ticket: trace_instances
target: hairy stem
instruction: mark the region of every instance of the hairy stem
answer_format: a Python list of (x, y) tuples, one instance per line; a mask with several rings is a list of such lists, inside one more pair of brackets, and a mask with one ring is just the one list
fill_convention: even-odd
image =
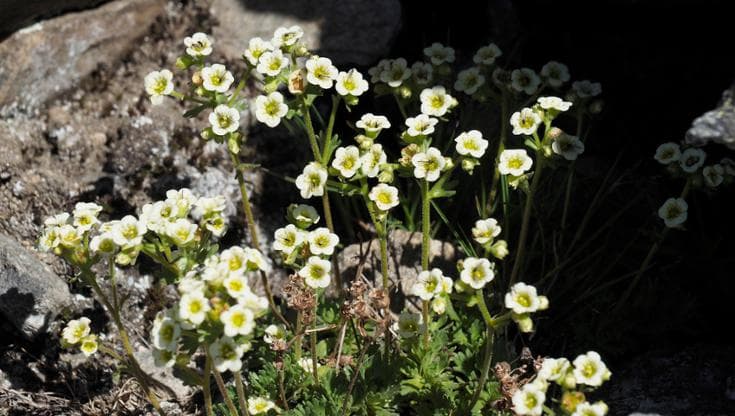
[(346, 416), (352, 392), (356, 383), (356, 381), (360, 373), (360, 368), (362, 365), (366, 356), (367, 351), (372, 342), (368, 341), (364, 345), (361, 350), (357, 361), (356, 366), (348, 387), (347, 393), (346, 393), (341, 412), (341, 416)]
[[(310, 347), (312, 362), (312, 367), (315, 386), (319, 387), (318, 368), (317, 343), (317, 331), (313, 331), (310, 335)], [(318, 297), (316, 297), (317, 301), (314, 306), (314, 312), (313, 310), (314, 317), (312, 325), (312, 329), (316, 329), (317, 323), (317, 313)]]
[(515, 257), (509, 285), (515, 284), (519, 274), (525, 252), (525, 247), (528, 234), (531, 214), (533, 207), (534, 195), (536, 192), (540, 181), (541, 175), (544, 165), (544, 161), (543, 156), (539, 155), (536, 169), (534, 173), (532, 181), (526, 200), (518, 242), (517, 253)]
[(212, 362), (211, 358), (209, 354), (205, 354), (205, 360), (203, 380), (202, 384), (206, 416), (213, 416), (213, 410), (212, 403), (211, 390), (210, 386), (211, 382), (210, 380), (212, 369)]
[[(430, 258), (430, 245), (431, 241), (430, 234), (430, 207), (429, 184), (427, 180), (423, 179), (421, 182), (422, 206), (422, 252), (421, 259), (422, 271), (428, 271)], [(423, 336), (424, 344), (428, 346), (429, 340), (429, 326), (430, 322), (429, 303), (428, 301), (422, 301), (422, 311), (424, 322), (424, 331)]]
[(246, 416), (250, 416), (247, 404), (247, 396), (242, 377), (239, 371), (234, 375), (239, 404), (242, 412)]
[[(238, 415), (237, 410), (232, 400), (229, 395), (225, 385), (224, 381), (220, 372), (215, 368), (213, 368), (213, 374), (219, 390), (222, 395), (226, 405), (231, 415)], [(207, 350), (207, 356), (209, 353)]]

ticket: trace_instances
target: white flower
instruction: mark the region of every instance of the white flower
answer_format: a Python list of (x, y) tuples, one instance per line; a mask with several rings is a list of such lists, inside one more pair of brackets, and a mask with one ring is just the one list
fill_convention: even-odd
[(461, 280), (468, 285), (475, 289), (481, 289), (488, 283), (494, 279), (495, 275), (492, 264), (488, 259), (469, 257), (463, 260), (463, 268), (460, 275)]
[(366, 177), (373, 178), (379, 175), (380, 166), (386, 163), (387, 159), (387, 156), (383, 150), (382, 145), (374, 142), (366, 153), (361, 157), (360, 166), (361, 171)]
[(102, 233), (92, 238), (90, 242), (90, 250), (94, 253), (109, 255), (114, 253), (117, 248), (116, 244), (115, 244), (111, 233), (107, 232), (106, 233)]
[(473, 62), (477, 64), (489, 66), (494, 64), (497, 58), (502, 57), (502, 52), (498, 46), (494, 43), (489, 43), (491, 44), (479, 48), (473, 57)]
[(64, 225), (56, 229), (59, 242), (62, 246), (69, 248), (75, 248), (81, 244), (83, 232), (79, 229), (71, 225)]
[(265, 328), (265, 334), (263, 339), (267, 344), (271, 344), (277, 340), (285, 340), (286, 334), (285, 328), (281, 325), (277, 325), (271, 324)]
[(678, 161), (682, 155), (679, 144), (672, 142), (668, 142), (662, 144), (658, 147), (654, 156), (654, 159), (660, 163), (666, 165)]
[(525, 149), (507, 149), (502, 152), (499, 158), (498, 171), (504, 175), (521, 176), (531, 168), (533, 164), (533, 160), (528, 155)]
[(570, 367), (569, 361), (565, 358), (560, 358), (556, 359), (552, 358), (545, 358), (542, 363), (542, 365), (538, 372), (538, 378), (548, 381), (561, 381), (562, 379), (567, 373)]
[(315, 56), (313, 56), (307, 60), (305, 65), (307, 70), (307, 80), (310, 84), (318, 86), (323, 89), (327, 89), (331, 88), (338, 74), (337, 68), (333, 65), (331, 59)]
[(430, 271), (425, 270), (419, 273), (418, 278), (413, 287), (413, 294), (424, 300), (431, 300), (436, 295), (442, 293), (444, 276), (441, 270), (437, 268), (434, 268)]
[(381, 59), (376, 66), (369, 68), (368, 73), (371, 77), (371, 83), (377, 83), (381, 81), (382, 73), (388, 70), (390, 66), (390, 60), (386, 59)]
[(222, 372), (230, 371), (237, 372), (241, 370), (242, 366), (241, 358), (244, 353), (245, 352), (250, 349), (250, 343), (236, 343), (232, 338), (225, 336), (215, 341), (210, 345), (209, 349), (217, 371)]
[(431, 64), (424, 62), (415, 62), (411, 67), (411, 71), (413, 78), (417, 85), (426, 85), (430, 83), (433, 79), (433, 67)]
[(397, 58), (397, 59), (389, 61), (382, 70), (379, 77), (381, 81), (392, 87), (398, 87), (407, 79), (411, 76), (412, 72), (408, 67), (407, 61), (403, 58)]
[(424, 325), (422, 315), (418, 313), (402, 312), (399, 317), (399, 320), (393, 324), (392, 329), (394, 331), (402, 338), (413, 338), (421, 332), (423, 331)]
[(488, 141), (483, 138), (481, 132), (477, 130), (470, 130), (470, 131), (461, 133), (458, 137), (455, 138), (456, 145), (455, 147), (457, 152), (461, 155), (465, 156), (469, 155), (475, 158), (481, 158), (484, 154), (488, 146)]
[(307, 199), (313, 196), (322, 196), (324, 193), (324, 187), (326, 183), (328, 174), (326, 170), (317, 162), (310, 162), (304, 169), (302, 173), (296, 179), (295, 183), (300, 192), (301, 197)]
[(222, 93), (226, 92), (234, 81), (234, 78), (231, 72), (227, 70), (225, 66), (221, 64), (213, 64), (213, 65), (202, 68), (201, 73), (203, 81), (202, 85), (205, 90)]
[(305, 233), (292, 224), (290, 224), (285, 227), (276, 230), (274, 236), (274, 241), (272, 246), (274, 250), (282, 252), (286, 254), (290, 254), (305, 241)]
[(62, 331), (62, 337), (63, 341), (70, 345), (73, 345), (78, 343), (84, 338), (90, 334), (90, 321), (87, 317), (83, 317), (77, 320), (72, 320), (68, 322), (66, 326)]
[(511, 71), (511, 88), (518, 92), (523, 92), (529, 95), (533, 95), (537, 90), (541, 83), (539, 76), (530, 68), (522, 68)]
[(146, 92), (150, 96), (151, 102), (155, 105), (161, 104), (163, 100), (163, 96), (170, 95), (173, 91), (174, 86), (172, 81), (173, 75), (171, 71), (164, 69), (160, 71), (152, 71), (146, 75), (144, 81)]
[(203, 218), (222, 213), (226, 208), (227, 201), (224, 196), (220, 195), (213, 197), (199, 197), (194, 204), (194, 208), (193, 215), (198, 218)]
[(458, 73), (457, 79), (453, 87), (458, 91), (460, 91), (470, 95), (474, 94), (485, 82), (485, 77), (480, 73), (480, 69), (477, 67), (472, 67)]
[(591, 351), (579, 356), (573, 361), (574, 368), (573, 373), (577, 383), (595, 387), (602, 386), (603, 382), (608, 380), (611, 374), (597, 352)]
[(453, 48), (446, 46), (442, 45), (441, 43), (435, 42), (431, 46), (424, 48), (423, 52), (426, 57), (428, 57), (433, 65), (440, 65), (443, 63), (450, 63), (454, 62), (455, 58), (455, 52)]
[(315, 255), (332, 255), (336, 246), (339, 242), (339, 237), (335, 234), (330, 232), (328, 228), (324, 227), (321, 227), (309, 232), (307, 239), (310, 252)]
[(182, 296), (179, 302), (179, 309), (178, 314), (180, 319), (188, 322), (196, 326), (200, 325), (205, 320), (207, 313), (211, 308), (208, 300), (202, 292), (190, 292), (182, 295)]
[(97, 352), (98, 348), (98, 344), (96, 335), (88, 335), (81, 340), (80, 349), (85, 356), (88, 357)]
[(304, 33), (301, 27), (295, 25), (288, 28), (280, 27), (275, 30), (274, 35), (271, 43), (277, 47), (292, 46), (302, 37)]
[(722, 183), (724, 179), (724, 175), (725, 171), (723, 166), (719, 164), (713, 164), (715, 165), (708, 166), (703, 169), (703, 173), (704, 181), (706, 185), (713, 188), (718, 186)]
[[(167, 217), (170, 222), (176, 218), (185, 218), (188, 214), (192, 207), (196, 202), (197, 198), (193, 194), (188, 188), (183, 188), (179, 190), (168, 190), (166, 193), (166, 205), (171, 205), (174, 210), (169, 213), (161, 212), (161, 216)], [(164, 206), (162, 209), (166, 209)]]
[(248, 290), (238, 298), (238, 303), (244, 307), (252, 311), (256, 315), (263, 313), (268, 307), (268, 299), (262, 296), (257, 295), (251, 291)]
[(335, 88), (338, 94), (345, 96), (349, 95), (357, 97), (361, 95), (369, 89), (368, 83), (360, 72), (353, 68), (346, 72), (339, 72), (336, 78)]
[(155, 367), (163, 367), (172, 368), (176, 363), (176, 356), (175, 352), (167, 350), (162, 350), (154, 348), (152, 352)]
[(608, 411), (608, 406), (603, 402), (599, 401), (593, 405), (587, 402), (585, 402), (578, 404), (571, 416), (605, 416)]
[(277, 50), (263, 52), (258, 61), (256, 69), (259, 73), (273, 77), (279, 75), (282, 71), (284, 69), (288, 67), (290, 62), (290, 57), (287, 53), (285, 56), (280, 49), (275, 49)]
[(228, 273), (227, 277), (223, 280), (223, 286), (227, 292), (230, 296), (237, 299), (241, 297), (251, 290), (248, 285), (248, 279), (243, 273), (243, 272), (239, 270), (231, 273)]
[(548, 305), (548, 300), (543, 296), (539, 296), (535, 287), (521, 282), (519, 282), (512, 286), (510, 291), (505, 296), (504, 303), (506, 308), (510, 309), (517, 314), (523, 314), (530, 313), (545, 309)]
[(219, 104), (209, 115), (208, 119), (211, 125), (212, 130), (216, 135), (221, 136), (237, 131), (239, 124), (240, 115), (237, 109), (228, 106), (224, 104)]
[(177, 289), (180, 294), (191, 292), (203, 292), (205, 288), (205, 282), (201, 280), (197, 276), (195, 271), (191, 271), (179, 281), (177, 285)]
[(243, 54), (250, 64), (254, 66), (257, 65), (260, 58), (266, 51), (269, 51), (274, 49), (273, 45), (270, 42), (266, 41), (259, 37), (256, 37), (249, 40), (248, 47)]
[(371, 189), (369, 193), (369, 197), (381, 211), (387, 211), (399, 204), (398, 192), (398, 188), (382, 183), (381, 183)]
[(44, 225), (48, 227), (58, 227), (69, 224), (70, 214), (68, 213), (61, 213), (53, 216), (49, 217), (44, 220)]
[(165, 229), (166, 234), (177, 246), (182, 247), (186, 246), (190, 243), (193, 242), (196, 236), (197, 226), (188, 220), (186, 219), (179, 219), (174, 222), (168, 223)]
[(102, 211), (102, 207), (96, 204), (92, 203), (79, 202), (75, 206), (73, 213), (74, 220), (72, 224), (84, 232), (90, 229), (99, 222), (97, 218), (98, 214)]
[(248, 271), (256, 271), (258, 270), (267, 271), (267, 266), (262, 254), (259, 250), (247, 247), (249, 248), (244, 248), (244, 252), (246, 260), (246, 266)]
[(255, 324), (255, 318), (252, 311), (238, 304), (233, 306), (221, 313), (220, 320), (224, 325), (224, 334), (229, 337), (234, 337), (238, 335), (249, 335), (253, 331)]
[(262, 95), (258, 96), (255, 101), (255, 113), (256, 119), (270, 127), (275, 127), (280, 124), (281, 120), (288, 112), (288, 107), (284, 102), (283, 96), (280, 92), (274, 91), (266, 96)]
[(681, 156), (679, 159), (679, 164), (682, 170), (687, 173), (692, 173), (698, 170), (704, 164), (706, 157), (706, 153), (702, 149), (694, 148), (688, 148), (682, 152)]
[(440, 315), (445, 314), (448, 301), (446, 296), (438, 296), (434, 298), (433, 298), (430, 305), (433, 311), (438, 314)]
[(428, 135), (432, 134), (435, 130), (434, 126), (438, 123), (438, 119), (434, 118), (422, 113), (415, 117), (410, 117), (405, 120), (405, 123), (408, 128), (407, 133), (410, 136), (414, 136)]
[(524, 108), (519, 112), (513, 113), (510, 120), (510, 124), (513, 126), (513, 135), (533, 135), (537, 129), (542, 120), (537, 112), (530, 108)]
[(267, 414), (271, 410), (276, 408), (275, 403), (265, 398), (261, 397), (257, 397), (253, 398), (248, 398), (247, 402), (248, 406), (248, 410), (249, 414), (254, 416), (257, 415)]
[(576, 160), (578, 156), (584, 152), (585, 148), (584, 143), (576, 136), (569, 135), (565, 133), (563, 133), (556, 137), (555, 137), (552, 143), (552, 151), (556, 154), (561, 156), (567, 160)]
[(414, 176), (419, 179), (424, 178), (430, 182), (437, 181), (446, 163), (445, 158), (442, 156), (439, 150), (433, 147), (429, 147), (426, 152), (420, 152), (414, 155), (411, 160), (414, 167)]
[(349, 146), (345, 147), (338, 147), (335, 152), (335, 157), (332, 163), (332, 167), (338, 170), (343, 177), (348, 179), (355, 175), (361, 165), (360, 153), (358, 148), (355, 146)]
[[(58, 232), (59, 228), (57, 227), (48, 227), (44, 229), (38, 243), (40, 249), (44, 251), (48, 251), (58, 247), (60, 243), (60, 240)], [(94, 253), (96, 250), (91, 246), (90, 242), (90, 247)], [(93, 238), (92, 242), (96, 241)]]
[(177, 322), (170, 316), (161, 316), (161, 319), (156, 319), (151, 331), (152, 343), (155, 348), (162, 350), (176, 351), (178, 341), (181, 335), (181, 329)]
[(298, 274), (305, 279), (305, 283), (310, 287), (315, 289), (320, 288), (326, 288), (330, 282), (331, 263), (316, 256), (312, 256), (307, 260), (307, 264), (303, 268), (299, 270)]
[(541, 75), (546, 81), (550, 86), (557, 88), (561, 86), (570, 79), (569, 71), (567, 66), (561, 63), (554, 61), (550, 61), (542, 67), (541, 71)]
[(528, 383), (512, 395), (513, 410), (517, 416), (541, 416), (543, 412), (543, 407), (546, 397), (545, 392), (536, 383)]
[(498, 236), (501, 232), (501, 228), (498, 224), (497, 220), (492, 218), (477, 220), (472, 230), (472, 235), (476, 242), (483, 245), (492, 242), (494, 238)]
[[(299, 359), (297, 363), (305, 372), (310, 373), (313, 371), (313, 362), (312, 358), (302, 357), (303, 358)], [(321, 365), (321, 364), (317, 362), (317, 368), (322, 366)]]
[(546, 97), (538, 97), (537, 101), (542, 109), (547, 110), (555, 110), (559, 112), (567, 111), (572, 106), (572, 102), (565, 101), (559, 97), (551, 96)]
[(356, 127), (364, 130), (367, 135), (377, 136), (382, 129), (386, 129), (391, 127), (390, 123), (386, 117), (381, 115), (375, 115), (371, 113), (365, 113), (356, 123)]
[(688, 214), (688, 205), (684, 199), (680, 198), (668, 198), (665, 202), (659, 209), (658, 212), (659, 217), (664, 220), (666, 226), (671, 228), (676, 227), (682, 224), (686, 221)]
[(454, 98), (446, 92), (445, 88), (441, 86), (433, 86), (435, 87), (423, 89), (420, 94), (421, 108), (421, 112), (427, 115), (440, 117), (446, 114), (454, 102)]
[(572, 88), (576, 95), (580, 98), (587, 98), (594, 97), (602, 93), (601, 84), (596, 82), (592, 82), (588, 80), (583, 80), (581, 81), (576, 81), (572, 84)]
[(130, 215), (127, 215), (119, 221), (115, 223), (110, 231), (114, 242), (120, 247), (127, 248), (137, 246), (142, 243), (143, 236), (147, 230), (146, 225)]
[(302, 228), (306, 228), (310, 226), (319, 222), (320, 218), (318, 213), (315, 208), (309, 205), (305, 204), (292, 204), (289, 208), (289, 216), (292, 220), (296, 222), (298, 226)]
[(191, 37), (187, 37), (183, 40), (186, 47), (186, 53), (193, 57), (207, 56), (211, 54), (212, 50), (212, 41), (206, 34), (201, 32), (196, 32)]

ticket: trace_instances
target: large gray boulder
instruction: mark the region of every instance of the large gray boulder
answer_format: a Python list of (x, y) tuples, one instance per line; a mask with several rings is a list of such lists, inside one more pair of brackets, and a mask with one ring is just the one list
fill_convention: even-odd
[(4, 234), (0, 234), (0, 314), (27, 338), (32, 339), (45, 332), (48, 325), (61, 310), (71, 305), (72, 299), (66, 282), (48, 269), (39, 259), (13, 239)]

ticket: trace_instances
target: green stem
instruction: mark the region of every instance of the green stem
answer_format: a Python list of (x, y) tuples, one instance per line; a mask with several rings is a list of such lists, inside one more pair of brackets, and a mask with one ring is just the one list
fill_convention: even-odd
[(206, 416), (214, 416), (212, 404), (211, 390), (210, 386), (211, 382), (210, 380), (212, 369), (212, 361), (210, 355), (205, 353), (205, 361), (203, 381), (202, 384)]
[[(501, 120), (500, 135), (495, 153), (490, 166), (492, 174), (492, 178), (488, 201), (488, 204), (493, 204), (497, 196), (497, 189), (501, 176), (497, 167), (497, 162), (499, 156), (505, 148), (505, 143), (507, 139), (507, 132), (509, 120), (508, 115), (508, 102), (506, 94), (503, 92), (501, 99)], [(505, 210), (507, 203), (506, 194), (502, 193), (501, 194), (505, 216)]]
[[(574, 171), (576, 163), (576, 159), (571, 162), (568, 175), (565, 193), (565, 197), (563, 210), (561, 222), (561, 226), (562, 232), (566, 227), (566, 225), (571, 198), (572, 187), (574, 176)], [(582, 140), (582, 134), (583, 118), (581, 112), (578, 112), (577, 128), (576, 133), (579, 139)]]
[[(310, 336), (310, 346), (312, 362), (312, 367), (315, 386), (319, 387), (318, 368), (317, 343), (317, 332), (313, 330)], [(312, 329), (316, 329), (317, 323), (317, 318), (318, 295), (315, 295), (315, 299), (316, 299), (314, 307), (314, 317), (312, 325)]]
[(514, 284), (516, 281), (521, 268), (527, 238), (529, 229), (530, 219), (533, 206), (533, 198), (539, 184), (544, 165), (544, 161), (543, 156), (539, 155), (537, 162), (537, 167), (534, 173), (532, 181), (526, 200), (520, 233), (518, 242), (517, 251), (514, 262), (510, 280), (510, 285)]
[[(431, 242), (430, 233), (430, 205), (429, 184), (426, 179), (422, 179), (421, 182), (422, 206), (422, 250), (421, 261), (422, 271), (429, 271), (430, 253), (430, 246)], [(422, 303), (422, 311), (424, 322), (424, 332), (423, 337), (425, 346), (428, 346), (429, 340), (429, 327), (430, 323), (429, 302), (425, 300)]]
[(242, 377), (239, 371), (234, 375), (239, 404), (242, 412), (246, 416), (250, 416), (247, 404), (247, 397), (246, 392), (242, 378)]
[(303, 314), (300, 310), (297, 312), (295, 333), (294, 348), (295, 359), (298, 363), (302, 356), (302, 328)]
[[(213, 368), (213, 374), (219, 390), (222, 395), (226, 405), (231, 415), (235, 416), (239, 415), (233, 401), (230, 397), (226, 388), (224, 381), (220, 372), (215, 368)], [(208, 349), (207, 354), (209, 355)]]
[(315, 161), (321, 162), (320, 158), (320, 154), (319, 145), (316, 137), (315, 132), (312, 121), (309, 107), (304, 100), (302, 113), (303, 113), (306, 126), (307, 134), (311, 147), (313, 155)]
[[(331, 233), (335, 233), (334, 225), (331, 210), (328, 191), (325, 188), (322, 198), (322, 202), (325, 219), (328, 228)], [(335, 285), (337, 288), (339, 294), (342, 295), (342, 283), (338, 260), (336, 255), (332, 255), (331, 258), (333, 273), (335, 281)]]
[(478, 384), (468, 407), (468, 412), (472, 411), (480, 396), (483, 390), (488, 377), (492, 362), (494, 342), (494, 331), (492, 327), (488, 326), (487, 329), (486, 340), (483, 363), (482, 365), (480, 378)]
[(329, 155), (328, 154), (332, 139), (333, 129), (336, 117), (337, 111), (341, 97), (337, 95), (332, 97), (332, 106), (328, 123), (324, 137), (324, 142), (322, 148), (322, 160), (326, 164)]

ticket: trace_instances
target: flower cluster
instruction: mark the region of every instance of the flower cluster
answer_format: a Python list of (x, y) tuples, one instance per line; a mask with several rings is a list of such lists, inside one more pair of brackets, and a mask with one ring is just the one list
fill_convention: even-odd
[(69, 321), (62, 332), (62, 343), (65, 347), (78, 346), (83, 354), (88, 357), (98, 351), (98, 342), (97, 335), (91, 333), (90, 325), (91, 321), (85, 317), (79, 319)]

